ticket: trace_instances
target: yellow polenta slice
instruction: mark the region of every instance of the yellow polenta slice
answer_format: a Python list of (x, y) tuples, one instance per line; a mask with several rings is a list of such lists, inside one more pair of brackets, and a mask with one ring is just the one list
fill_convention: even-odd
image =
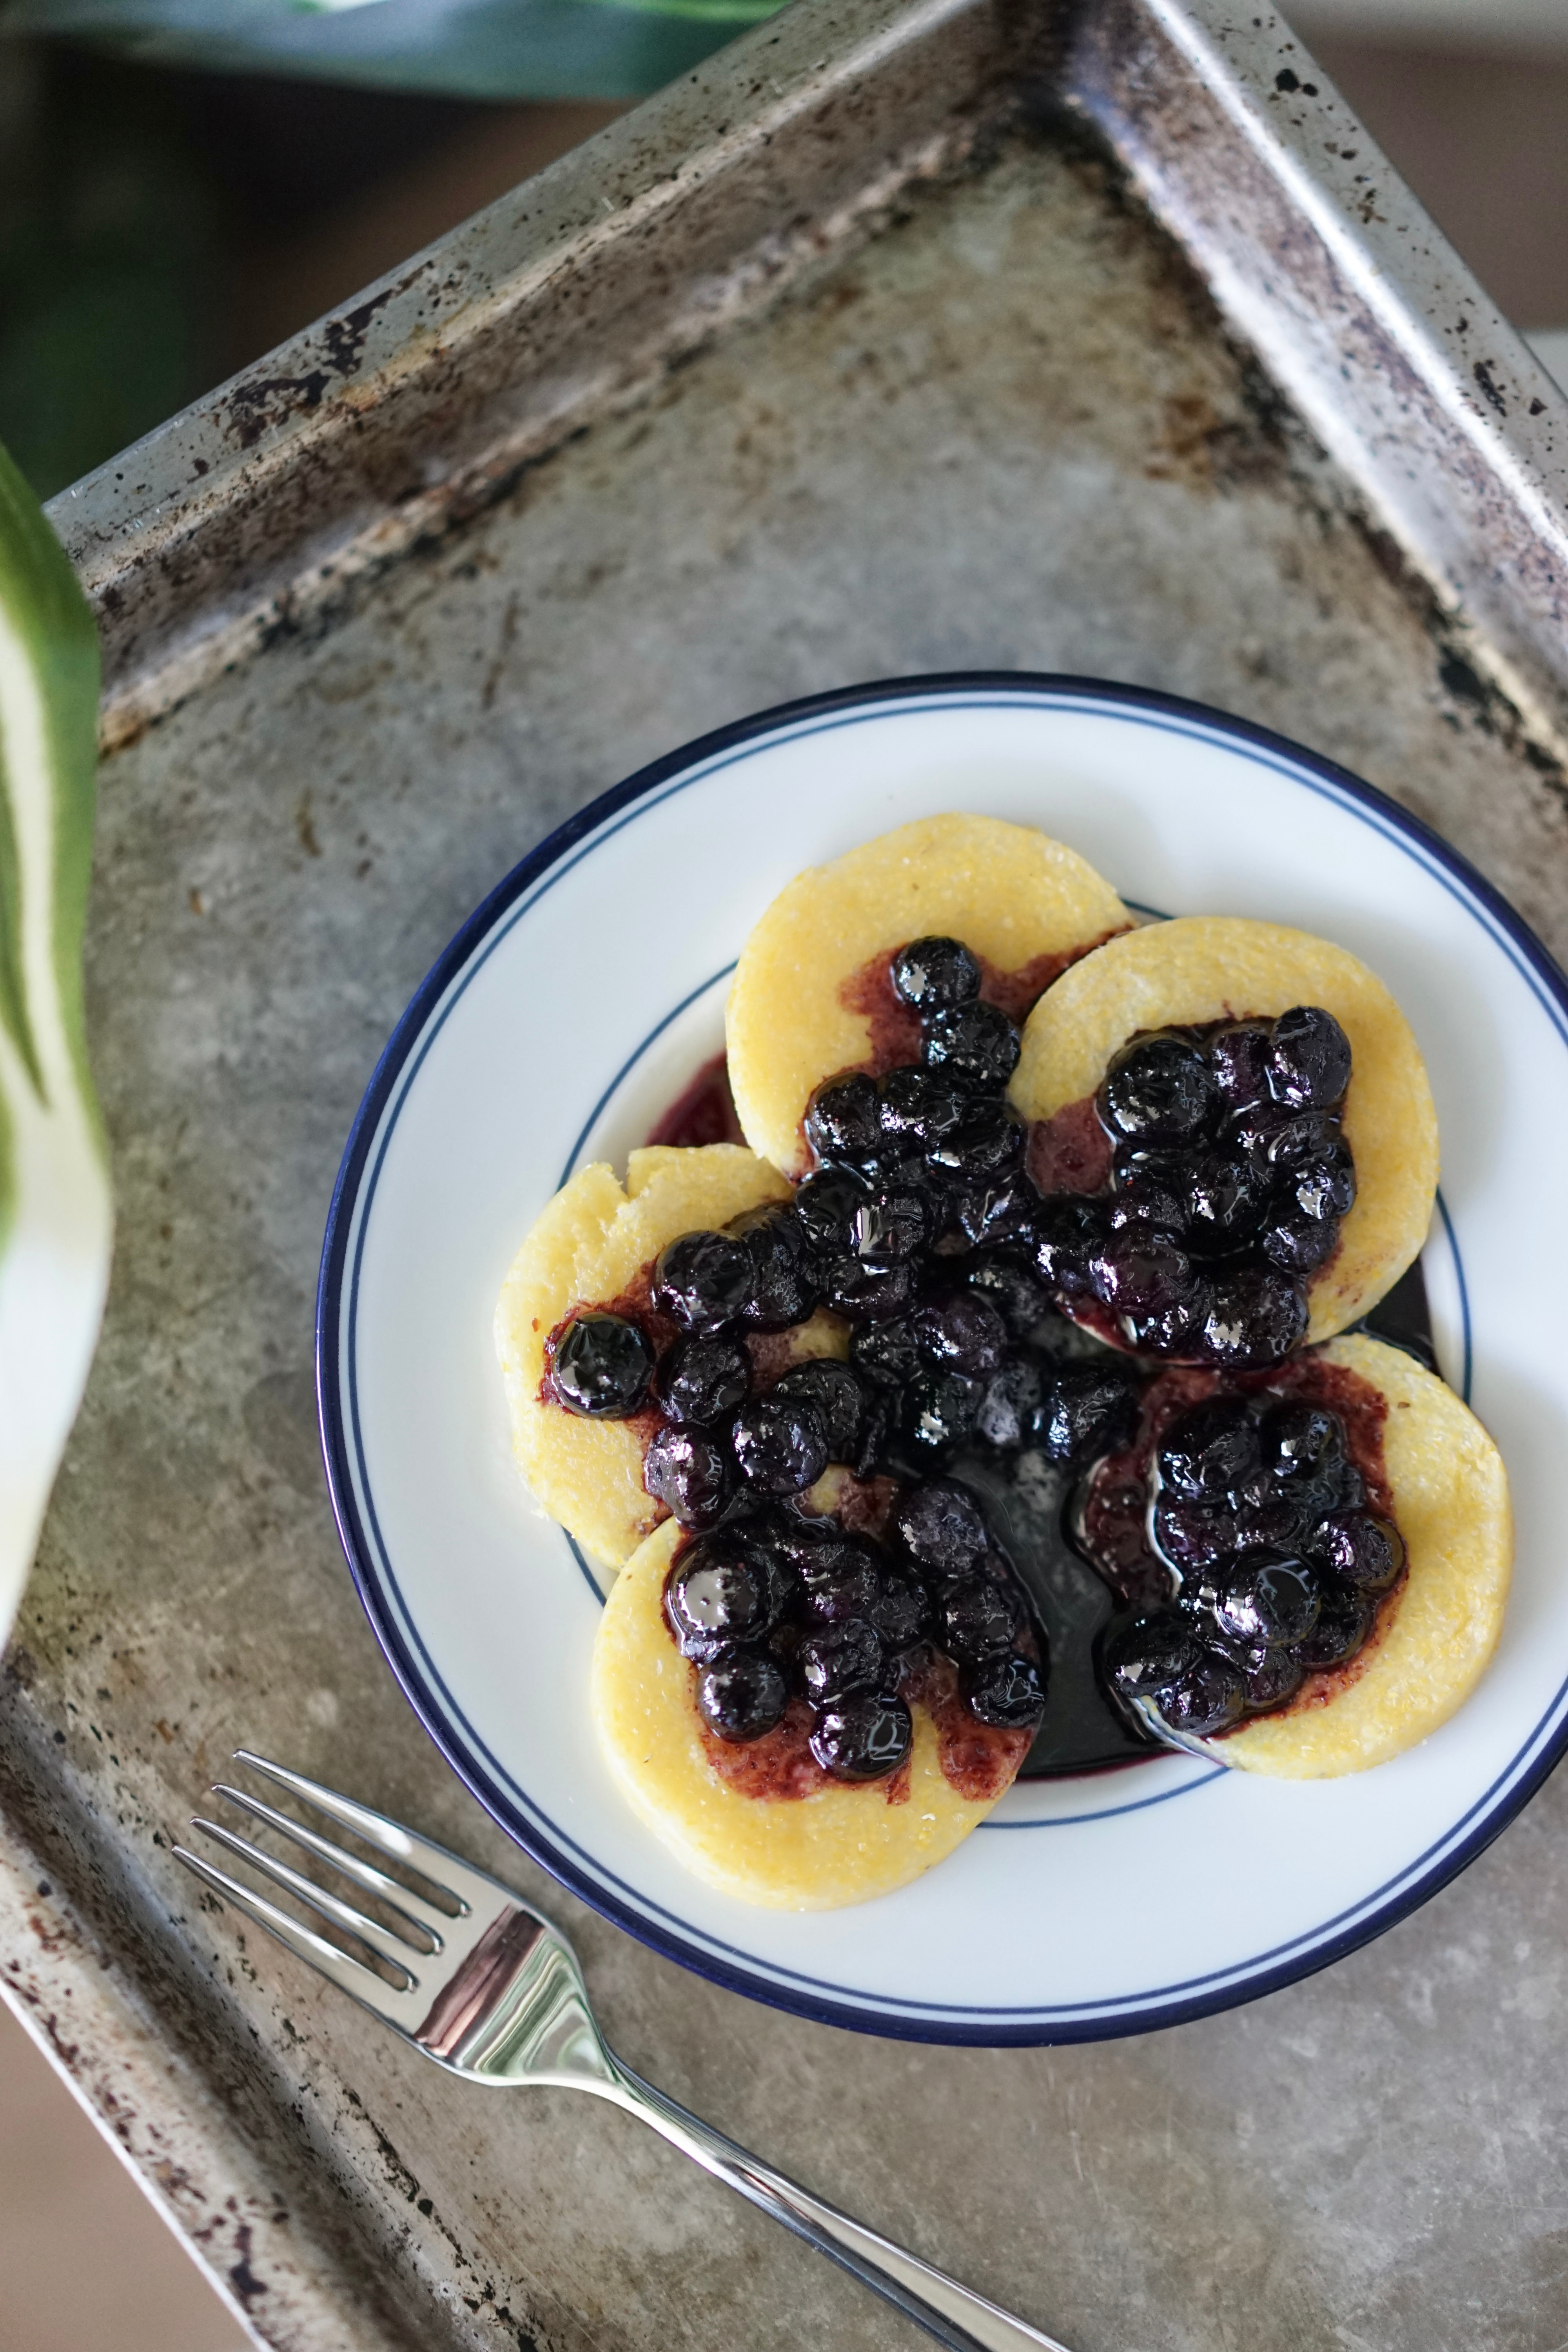
[[(790, 1187), (774, 1169), (741, 1146), (716, 1145), (694, 1149), (648, 1147), (630, 1153), (625, 1190), (607, 1163), (582, 1169), (546, 1206), (518, 1252), (503, 1285), (495, 1317), (495, 1343), (505, 1377), (517, 1461), (536, 1500), (603, 1562), (617, 1568), (664, 1515), (641, 1483), (645, 1437), (632, 1422), (585, 1420), (540, 1398), (546, 1340), (553, 1328), (576, 1305), (606, 1304), (623, 1294), (669, 1241), (689, 1231), (720, 1227), (749, 1207), (789, 1196)], [(795, 1334), (795, 1354), (847, 1353), (847, 1332), (836, 1319), (822, 1314)]]
[(731, 990), (727, 1015), (729, 1075), (741, 1126), (753, 1150), (793, 1176), (805, 1175), (810, 1164), (800, 1125), (810, 1095), (824, 1078), (868, 1060), (869, 1022), (840, 1002), (840, 987), (875, 957), (924, 935), (954, 936), (999, 971), (1016, 972), (1043, 957), (1069, 955), (1126, 927), (1132, 919), (1114, 891), (1079, 856), (1034, 829), (974, 815), (947, 814), (910, 823), (795, 879), (762, 915), (746, 941)]
[(594, 1653), (591, 1696), (593, 1717), (610, 1770), (637, 1814), (689, 1869), (721, 1892), (754, 1905), (794, 1910), (826, 1909), (861, 1901), (906, 1885), (949, 1854), (1005, 1794), (975, 1800), (961, 1797), (941, 1770), (935, 1728), (926, 1709), (915, 1704), (908, 1795), (889, 1803), (887, 1782), (828, 1784), (802, 1798), (772, 1800), (746, 1795), (715, 1773), (707, 1759), (689, 1664), (674, 1644), (661, 1610), (664, 1584), (683, 1530), (669, 1521), (641, 1544), (617, 1578), (603, 1613)]
[(1363, 1336), (1338, 1339), (1321, 1351), (1326, 1364), (1345, 1367), (1381, 1391), (1389, 1404), (1383, 1445), (1396, 1522), (1407, 1547), (1408, 1570), (1391, 1622), (1362, 1673), (1325, 1704), (1249, 1721), (1233, 1734), (1201, 1743), (1218, 1759), (1247, 1770), (1291, 1779), (1333, 1777), (1384, 1762), (1427, 1737), (1450, 1717), (1475, 1687), (1499, 1640), (1511, 1572), (1512, 1523), (1506, 1475), (1497, 1448), (1480, 1423), (1450, 1389), (1404, 1352)]
[(1308, 934), (1256, 920), (1197, 917), (1154, 924), (1111, 940), (1072, 969), (1042, 998), (1027, 1022), (1009, 1097), (1027, 1119), (1043, 1119), (1094, 1094), (1113, 1055), (1137, 1032), (1253, 1014), (1270, 1018), (1299, 1004), (1320, 1004), (1336, 1016), (1351, 1042), (1353, 1071), (1343, 1110), (1343, 1132), (1354, 1157), (1358, 1191), (1332, 1260), (1310, 1278), (1308, 1343), (1331, 1337), (1369, 1311), (1413, 1262), (1426, 1239), (1439, 1172), (1436, 1119), (1425, 1066), (1408, 1023), (1381, 980), (1347, 950)]

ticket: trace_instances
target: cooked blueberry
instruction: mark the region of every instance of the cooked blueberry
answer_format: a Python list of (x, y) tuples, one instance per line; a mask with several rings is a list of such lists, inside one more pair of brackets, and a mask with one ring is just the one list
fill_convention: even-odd
[(1255, 1163), (1260, 1152), (1269, 1171), (1289, 1181), (1294, 1170), (1331, 1160), (1342, 1146), (1342, 1130), (1333, 1114), (1311, 1109), (1292, 1111), (1279, 1106), (1270, 1106), (1275, 1118), (1266, 1128), (1262, 1123), (1262, 1112), (1247, 1115), (1257, 1124), (1237, 1129), (1238, 1145)]
[(817, 1707), (829, 1705), (856, 1690), (875, 1689), (882, 1679), (885, 1664), (882, 1643), (873, 1627), (863, 1619), (850, 1618), (810, 1633), (798, 1648), (798, 1662), (807, 1698)]
[(965, 1672), (961, 1681), (961, 1690), (972, 1714), (982, 1723), (1010, 1729), (1029, 1729), (1038, 1724), (1044, 1713), (1046, 1693), (1041, 1673), (1034, 1662), (1013, 1652), (990, 1657)]
[(1158, 1496), (1153, 1511), (1153, 1531), (1156, 1543), (1168, 1560), (1185, 1574), (1211, 1566), (1237, 1550), (1236, 1529), (1224, 1497), (1207, 1498), (1166, 1492)]
[(813, 1253), (820, 1259), (849, 1255), (853, 1250), (856, 1213), (869, 1195), (867, 1182), (858, 1171), (843, 1166), (829, 1166), (820, 1170), (802, 1181), (795, 1195), (795, 1206)]
[(826, 1572), (850, 1558), (867, 1555), (867, 1546), (846, 1533), (837, 1520), (803, 1513), (786, 1505), (779, 1513), (756, 1519), (745, 1528), (748, 1553), (763, 1548), (802, 1576)]
[(806, 1400), (780, 1394), (776, 1388), (749, 1401), (734, 1417), (732, 1439), (735, 1458), (748, 1485), (764, 1494), (784, 1497), (805, 1490), (820, 1477), (829, 1460), (826, 1431), (819, 1410)]
[(696, 1232), (681, 1235), (666, 1245), (656, 1262), (652, 1290), (654, 1303), (688, 1331), (719, 1331), (739, 1321), (746, 1309), (753, 1282), (752, 1257), (743, 1239), (714, 1232)]
[(1300, 1216), (1318, 1224), (1343, 1219), (1355, 1201), (1357, 1187), (1353, 1160), (1348, 1147), (1341, 1142), (1328, 1155), (1290, 1167), (1287, 1179), (1288, 1192)]
[(1160, 1358), (1185, 1359), (1195, 1353), (1196, 1340), (1208, 1314), (1210, 1301), (1207, 1285), (1198, 1279), (1189, 1298), (1157, 1311), (1122, 1316), (1121, 1328), (1131, 1348), (1137, 1354)]
[(1162, 1483), (1186, 1496), (1215, 1496), (1240, 1486), (1258, 1471), (1261, 1462), (1258, 1424), (1245, 1398), (1218, 1395), (1206, 1399), (1173, 1420), (1163, 1432), (1157, 1453)]
[(1007, 1177), (1022, 1167), (1027, 1147), (1028, 1129), (1005, 1100), (983, 1097), (971, 1100), (962, 1121), (928, 1149), (927, 1160), (933, 1169), (972, 1182)]
[(1209, 1133), (1220, 1108), (1215, 1082), (1204, 1053), (1185, 1039), (1158, 1033), (1126, 1045), (1110, 1064), (1097, 1098), (1101, 1118), (1110, 1132), (1150, 1148), (1185, 1144)]
[(857, 1255), (868, 1265), (885, 1266), (911, 1257), (931, 1236), (933, 1220), (931, 1197), (926, 1188), (909, 1181), (877, 1186), (856, 1211), (852, 1244)]
[(1276, 1362), (1289, 1353), (1303, 1336), (1308, 1321), (1308, 1306), (1300, 1286), (1279, 1271), (1242, 1268), (1223, 1276), (1214, 1286), (1212, 1301), (1198, 1340), (1202, 1354), (1211, 1362), (1239, 1366)]
[(1113, 1690), (1125, 1701), (1149, 1700), (1158, 1704), (1183, 1678), (1197, 1670), (1205, 1654), (1189, 1622), (1172, 1609), (1122, 1620), (1110, 1628), (1102, 1645), (1103, 1671)]
[(1362, 1507), (1366, 1502), (1365, 1482), (1361, 1473), (1348, 1458), (1342, 1458), (1338, 1463), (1327, 1466), (1310, 1484), (1317, 1498), (1316, 1516), (1320, 1517), (1333, 1510)]
[(864, 1390), (860, 1443), (858, 1451), (848, 1465), (862, 1481), (875, 1475), (885, 1466), (890, 1439), (897, 1418), (895, 1399), (891, 1391), (869, 1384)]
[(852, 1165), (875, 1156), (883, 1146), (877, 1084), (865, 1073), (852, 1073), (826, 1081), (812, 1095), (804, 1118), (805, 1138), (822, 1163), (845, 1162)]
[(911, 1443), (924, 1453), (932, 1453), (963, 1441), (973, 1429), (984, 1388), (978, 1379), (950, 1370), (927, 1370), (919, 1374), (904, 1392), (901, 1424)]
[(1182, 1677), (1164, 1694), (1157, 1711), (1163, 1722), (1173, 1731), (1196, 1738), (1210, 1737), (1230, 1728), (1246, 1711), (1246, 1682), (1241, 1671), (1231, 1659), (1215, 1651), (1205, 1651), (1197, 1665)]
[(920, 1370), (922, 1361), (911, 1319), (899, 1318), (883, 1321), (863, 1324), (850, 1334), (850, 1361), (869, 1381), (885, 1387), (900, 1387)]
[(943, 1586), (937, 1603), (936, 1639), (956, 1664), (970, 1664), (1011, 1647), (1016, 1633), (1016, 1614), (1007, 1592), (988, 1576), (967, 1575)]
[(1350, 1042), (1337, 1020), (1322, 1007), (1300, 1006), (1283, 1013), (1275, 1023), (1267, 1064), (1268, 1088), (1276, 1100), (1298, 1108), (1331, 1109), (1342, 1100), (1352, 1071)]
[(1010, 1355), (986, 1384), (976, 1416), (975, 1434), (1000, 1451), (1015, 1451), (1036, 1431), (1044, 1401), (1046, 1385), (1038, 1364), (1028, 1356)]
[(1306, 1671), (1290, 1651), (1284, 1649), (1250, 1653), (1242, 1663), (1246, 1679), (1247, 1706), (1249, 1711), (1264, 1711), (1282, 1706), (1300, 1687)]
[(1110, 1201), (1107, 1213), (1109, 1226), (1113, 1233), (1138, 1226), (1157, 1228), (1170, 1237), (1178, 1238), (1184, 1234), (1188, 1216), (1184, 1199), (1171, 1182), (1163, 1181), (1152, 1165), (1132, 1171)]
[(773, 1627), (766, 1638), (765, 1648), (778, 1662), (791, 1687), (798, 1686), (796, 1661), (800, 1645), (805, 1637), (805, 1629), (795, 1617), (786, 1617)]
[(552, 1386), (561, 1403), (578, 1416), (620, 1419), (635, 1412), (645, 1401), (654, 1371), (654, 1349), (638, 1324), (611, 1314), (589, 1313), (575, 1315), (555, 1340), (552, 1359)]
[(714, 1527), (725, 1513), (733, 1494), (733, 1458), (725, 1445), (698, 1430), (668, 1426), (657, 1430), (647, 1447), (643, 1463), (643, 1483), (649, 1495), (663, 1502), (681, 1525), (699, 1530)]
[(1053, 1374), (1036, 1425), (1039, 1440), (1048, 1458), (1058, 1463), (1085, 1462), (1129, 1444), (1136, 1432), (1139, 1419), (1139, 1383), (1134, 1371), (1112, 1361), (1068, 1363)]
[(958, 1223), (966, 1239), (974, 1246), (1014, 1241), (1028, 1245), (1033, 1240), (1034, 1221), (1040, 1205), (1039, 1196), (1026, 1174), (966, 1190), (959, 1196), (957, 1206)]
[(850, 1540), (826, 1547), (822, 1559), (809, 1563), (802, 1569), (803, 1614), (812, 1625), (824, 1626), (854, 1619), (871, 1617), (881, 1591), (884, 1570), (869, 1549)]
[(1396, 1580), (1405, 1562), (1405, 1545), (1396, 1528), (1390, 1523), (1361, 1509), (1342, 1510), (1325, 1517), (1302, 1542), (1307, 1554), (1359, 1592), (1375, 1595), (1386, 1591)]
[(1335, 1223), (1315, 1223), (1298, 1213), (1272, 1216), (1263, 1227), (1259, 1244), (1264, 1257), (1282, 1271), (1297, 1276), (1307, 1276), (1327, 1261), (1338, 1244), (1338, 1230)]
[(1304, 1402), (1282, 1402), (1266, 1412), (1258, 1433), (1261, 1465), (1276, 1479), (1289, 1482), (1313, 1479), (1343, 1456), (1344, 1429), (1335, 1415), (1325, 1409)]
[(1186, 1238), (1188, 1246), (1206, 1256), (1223, 1255), (1247, 1244), (1256, 1238), (1266, 1214), (1269, 1198), (1268, 1184), (1245, 1159), (1204, 1154), (1193, 1167), (1186, 1193)]
[(884, 1571), (879, 1578), (877, 1592), (866, 1614), (888, 1651), (892, 1656), (903, 1652), (926, 1631), (930, 1618), (930, 1603), (924, 1588), (914, 1580), (893, 1571)]
[(1087, 1296), (1090, 1291), (1089, 1261), (1106, 1239), (1109, 1229), (1105, 1206), (1097, 1200), (1077, 1195), (1059, 1195), (1044, 1202), (1036, 1220), (1035, 1265), (1043, 1281), (1053, 1291), (1067, 1298)]
[(783, 1717), (789, 1697), (784, 1674), (776, 1659), (763, 1651), (739, 1650), (721, 1656), (701, 1669), (697, 1679), (697, 1705), (705, 1723), (717, 1737), (731, 1744), (753, 1740), (773, 1728)]
[(720, 1644), (761, 1641), (772, 1620), (772, 1591), (766, 1563), (748, 1558), (738, 1543), (721, 1538), (697, 1539), (680, 1557), (666, 1582), (664, 1602), (667, 1618), (683, 1654), (699, 1658), (712, 1657)]
[(889, 974), (894, 990), (902, 1000), (923, 1013), (952, 1009), (978, 998), (983, 982), (982, 968), (971, 950), (956, 940), (942, 936), (918, 938), (900, 950), (892, 960)]
[(926, 1066), (952, 1075), (975, 1089), (1001, 1093), (1016, 1066), (1021, 1047), (1017, 1028), (1001, 1009), (984, 1002), (973, 1001), (948, 1009), (936, 1010), (925, 1020), (921, 1052)]
[(850, 1323), (866, 1323), (905, 1316), (918, 1297), (918, 1275), (914, 1261), (907, 1260), (882, 1266), (868, 1265), (853, 1256), (831, 1261), (823, 1271), (822, 1282), (824, 1303)]
[(1331, 1590), (1325, 1594), (1319, 1620), (1311, 1633), (1293, 1648), (1292, 1654), (1307, 1672), (1328, 1670), (1345, 1663), (1359, 1652), (1371, 1630), (1376, 1605), (1373, 1599), (1341, 1590)]
[(820, 1714), (810, 1737), (811, 1751), (824, 1769), (836, 1778), (858, 1782), (883, 1777), (898, 1768), (909, 1752), (912, 1738), (912, 1725), (909, 1709), (899, 1697), (865, 1692), (852, 1696)]
[(742, 1521), (740, 1530), (745, 1538), (745, 1555), (754, 1569), (767, 1579), (770, 1625), (775, 1633), (782, 1622), (797, 1622), (804, 1611), (804, 1590), (802, 1579), (793, 1566), (773, 1549), (758, 1544), (754, 1525)]
[(1245, 1551), (1226, 1573), (1217, 1589), (1215, 1615), (1223, 1633), (1247, 1647), (1269, 1649), (1299, 1643), (1310, 1633), (1320, 1614), (1321, 1592), (1317, 1578), (1302, 1560), (1263, 1550)]
[(880, 1572), (870, 1564), (848, 1569), (840, 1573), (805, 1580), (799, 1616), (802, 1637), (850, 1622), (868, 1622), (868, 1613), (880, 1588)]
[(770, 1203), (749, 1210), (730, 1222), (725, 1232), (742, 1242), (750, 1254), (752, 1278), (742, 1319), (750, 1327), (766, 1330), (782, 1329), (806, 1320), (816, 1304), (816, 1286), (812, 1274), (806, 1231), (793, 1203)]
[(968, 1490), (949, 1479), (932, 1479), (906, 1489), (900, 1496), (892, 1513), (892, 1529), (910, 1557), (927, 1576), (939, 1579), (963, 1575), (984, 1556), (988, 1544), (987, 1531), (978, 1504)]
[(772, 1398), (805, 1400), (820, 1414), (831, 1462), (852, 1465), (858, 1457), (865, 1417), (865, 1399), (861, 1382), (848, 1363), (821, 1357), (791, 1368), (767, 1391)]
[(696, 1335), (680, 1342), (669, 1355), (658, 1378), (659, 1401), (666, 1415), (676, 1423), (708, 1425), (728, 1418), (747, 1395), (750, 1382), (750, 1359), (741, 1343), (720, 1337)]
[(1325, 1501), (1314, 1496), (1310, 1481), (1298, 1487), (1287, 1487), (1261, 1475), (1245, 1494), (1230, 1498), (1236, 1549), (1265, 1548), (1295, 1551), (1310, 1528), (1322, 1516)]
[(1011, 1255), (982, 1256), (969, 1263), (964, 1275), (968, 1286), (984, 1296), (996, 1307), (1013, 1339), (1028, 1337), (1052, 1310), (1049, 1296), (1026, 1265)]
[(1148, 1316), (1189, 1304), (1196, 1284), (1191, 1261), (1173, 1238), (1143, 1227), (1131, 1227), (1111, 1234), (1089, 1260), (1089, 1276), (1094, 1295), (1117, 1314)]
[(910, 1148), (925, 1149), (956, 1128), (963, 1119), (969, 1100), (961, 1087), (935, 1071), (917, 1066), (902, 1066), (888, 1072), (879, 1083), (880, 1117), (884, 1136)]
[(1006, 1328), (998, 1311), (983, 1297), (972, 1291), (963, 1291), (919, 1308), (912, 1318), (913, 1334), (923, 1356), (934, 1364), (982, 1378), (994, 1372), (1006, 1352)]
[(1247, 1021), (1224, 1024), (1209, 1038), (1207, 1051), (1210, 1068), (1226, 1113), (1231, 1116), (1268, 1097), (1267, 1063), (1272, 1034), (1271, 1024)]

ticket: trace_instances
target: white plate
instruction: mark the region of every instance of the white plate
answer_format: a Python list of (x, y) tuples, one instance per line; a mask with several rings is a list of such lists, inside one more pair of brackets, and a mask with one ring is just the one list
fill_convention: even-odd
[[(1568, 1162), (1568, 984), (1515, 914), (1439, 839), (1368, 786), (1284, 741), (1194, 705), (1087, 681), (976, 677), (867, 688), (767, 714), (682, 751), (602, 798), (520, 866), (472, 918), (423, 985), (386, 1048), (350, 1139), (328, 1227), (319, 1303), (318, 1366), (326, 1459), (344, 1547), (371, 1620), (415, 1707), (454, 1767), (511, 1835), (580, 1895), (658, 1949), (732, 1987), (817, 2018), (879, 2032), (984, 2043), (1094, 2038), (1174, 2021), (1247, 1999), (1314, 1969), (1392, 1924), (1475, 1856), (1536, 1788), (1568, 1741), (1568, 1449), (1564, 1449), (1568, 1256), (1561, 1244), (1560, 1172)], [(598, 1755), (585, 1702), (599, 1593), (563, 1533), (535, 1510), (514, 1469), (490, 1318), (506, 1267), (540, 1207), (584, 1159), (623, 1156), (721, 1038), (726, 977), (752, 921), (793, 875), (911, 817), (954, 808), (1032, 824), (1070, 844), (1144, 908), (1269, 918), (1322, 934), (1360, 954), (1396, 992), (1426, 1055), (1442, 1125), (1443, 1198), (1425, 1263), (1442, 1363), (1502, 1446), (1518, 1517), (1517, 1574), (1500, 1653), (1471, 1701), (1421, 1748), (1367, 1774), (1322, 1784), (1279, 1784), (1178, 1756), (1088, 1779), (1020, 1784), (950, 1861), (896, 1895), (834, 1913), (792, 1916), (729, 1901), (686, 1874), (624, 1807)]]

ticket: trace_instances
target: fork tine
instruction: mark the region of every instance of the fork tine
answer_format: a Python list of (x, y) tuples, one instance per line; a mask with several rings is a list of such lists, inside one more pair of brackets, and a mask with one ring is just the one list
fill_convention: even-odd
[(194, 1874), (302, 1959), (387, 2022), (407, 2032), (409, 2008), (419, 2006), (384, 1982), (369, 1968), (191, 1852), (176, 1844), (171, 1851)]
[(233, 1759), (267, 1777), (305, 1802), (316, 1807), (385, 1853), (408, 1864), (439, 1889), (449, 1894), (466, 1909), (492, 1910), (498, 1902), (512, 1906), (518, 1900), (510, 1891), (447, 1850), (407, 1829), (405, 1825), (314, 1780), (279, 1766), (247, 1748), (235, 1751)]
[[(441, 1929), (451, 1927), (453, 1915), (440, 1910), (384, 1873), (269, 1805), (228, 1783), (214, 1783), (213, 1792), (299, 1844), (387, 1905), (439, 1949), (442, 1946)], [(427, 1940), (423, 1948), (429, 1951), (433, 1945)]]
[(405, 1955), (408, 1946), (398, 1948), (391, 1932), (363, 1913), (247, 1840), (199, 1815), (190, 1823), (278, 1885), (283, 1886), (306, 1906), (363, 1942), (379, 1958), (400, 1971), (407, 1979), (406, 1990), (419, 1981)]

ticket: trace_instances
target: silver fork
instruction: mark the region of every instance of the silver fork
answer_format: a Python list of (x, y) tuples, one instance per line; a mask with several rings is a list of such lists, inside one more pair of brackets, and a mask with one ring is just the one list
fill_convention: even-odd
[(488, 2084), (578, 2088), (607, 2100), (642, 2119), (699, 2165), (860, 2279), (952, 2352), (1064, 2352), (1066, 2347), (792, 2182), (668, 2098), (614, 2056), (593, 2018), (580, 1966), (563, 1935), (500, 1883), (381, 1813), (242, 1748), (234, 1759), (275, 1783), (427, 1883), (433, 1900), (258, 1798), (221, 1781), (213, 1792), (342, 1874), (390, 1914), (390, 1927), (321, 1886), (247, 1838), (200, 1816), (191, 1823), (355, 1940), (381, 1964), (382, 1973), (183, 1846), (173, 1851), (198, 1878), (450, 2073)]

